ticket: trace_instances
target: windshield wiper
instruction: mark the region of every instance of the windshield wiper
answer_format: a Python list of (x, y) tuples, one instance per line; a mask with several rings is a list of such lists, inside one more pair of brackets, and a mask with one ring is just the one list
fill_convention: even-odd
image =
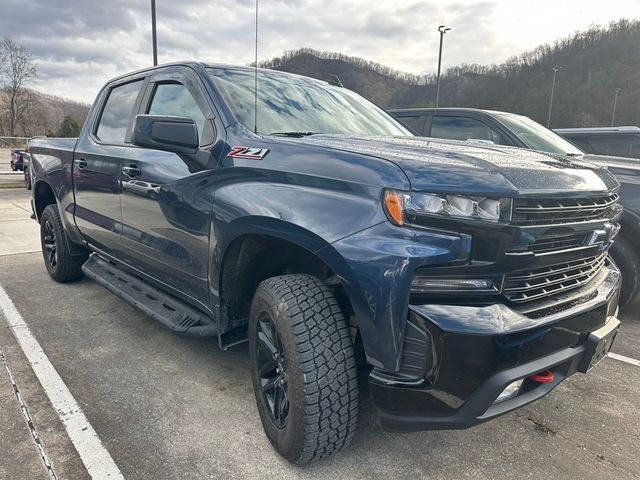
[(302, 132), (291, 131), (287, 132), (273, 132), (268, 135), (272, 135), (279, 136), (294, 137), (301, 137), (319, 134), (318, 132)]

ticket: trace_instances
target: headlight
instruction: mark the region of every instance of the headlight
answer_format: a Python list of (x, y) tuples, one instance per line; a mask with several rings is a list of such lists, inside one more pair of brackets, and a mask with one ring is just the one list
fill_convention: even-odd
[(391, 222), (397, 225), (405, 225), (408, 216), (432, 215), (442, 217), (450, 217), (476, 219), (494, 222), (510, 220), (511, 210), (511, 199), (500, 199), (478, 196), (468, 196), (453, 194), (437, 194), (414, 192), (402, 192), (391, 190), (386, 190), (383, 199), (384, 209)]

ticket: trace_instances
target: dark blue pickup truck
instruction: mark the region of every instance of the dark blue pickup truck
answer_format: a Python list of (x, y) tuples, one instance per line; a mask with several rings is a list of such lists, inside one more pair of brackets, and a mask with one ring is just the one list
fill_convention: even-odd
[(243, 67), (183, 63), (142, 70), (112, 80), (101, 90), (78, 139), (34, 139), (31, 144), (34, 213), (40, 224), (44, 261), (51, 278), (64, 283), (86, 275), (182, 336), (216, 336), (222, 349), (248, 339), (253, 384), (262, 424), (275, 449), (292, 462), (305, 463), (342, 450), (354, 437), (359, 407), (358, 364), (368, 374), (369, 391), (383, 427), (393, 430), (464, 428), (486, 421), (540, 398), (574, 372), (586, 372), (608, 353), (620, 323), (616, 318), (620, 274), (606, 255), (619, 226), (618, 181), (607, 171), (577, 161), (509, 147), (473, 145), (415, 137), (386, 113), (349, 90), (300, 76)]

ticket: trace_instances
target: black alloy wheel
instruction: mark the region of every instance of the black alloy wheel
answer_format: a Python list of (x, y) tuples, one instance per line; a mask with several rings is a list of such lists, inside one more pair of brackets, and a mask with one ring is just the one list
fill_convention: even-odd
[(88, 252), (78, 245), (74, 245), (74, 251), (71, 250), (71, 243), (64, 229), (57, 206), (54, 203), (45, 207), (40, 217), (40, 237), (44, 262), (50, 277), (59, 282), (66, 282), (78, 279), (83, 276), (81, 268), (83, 263), (88, 259)]
[(266, 312), (262, 312), (261, 317), (258, 321), (258, 325), (255, 360), (263, 397), (266, 404), (269, 408), (271, 419), (280, 430), (286, 426), (289, 410), (288, 377), (287, 363), (281, 341), (274, 322)]
[(57, 266), (58, 261), (57, 256), (57, 246), (55, 233), (53, 225), (48, 217), (44, 222), (44, 231), (43, 242), (45, 249), (45, 254), (49, 264), (51, 268), (55, 270)]

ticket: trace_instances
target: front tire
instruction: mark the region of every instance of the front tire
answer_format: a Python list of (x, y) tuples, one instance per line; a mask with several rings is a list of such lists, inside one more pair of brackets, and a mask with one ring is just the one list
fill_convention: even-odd
[(69, 245), (69, 241), (67, 237), (56, 204), (51, 204), (46, 207), (43, 212), (40, 219), (40, 230), (42, 251), (45, 265), (50, 276), (55, 280), (62, 283), (80, 279), (83, 275), (81, 268), (82, 264), (87, 260), (88, 255), (71, 255)]
[(624, 237), (618, 235), (611, 249), (610, 253), (615, 263), (620, 270), (622, 277), (622, 283), (619, 300), (619, 304), (620, 308), (626, 306), (635, 296), (640, 286), (640, 258), (630, 242)]
[(341, 451), (350, 444), (356, 431), (359, 397), (355, 359), (349, 329), (337, 302), (327, 285), (313, 275), (297, 274), (270, 278), (260, 284), (252, 300), (249, 323), (249, 336), (252, 378), (258, 409), (264, 429), (271, 443), (280, 454), (293, 463), (304, 464)]

